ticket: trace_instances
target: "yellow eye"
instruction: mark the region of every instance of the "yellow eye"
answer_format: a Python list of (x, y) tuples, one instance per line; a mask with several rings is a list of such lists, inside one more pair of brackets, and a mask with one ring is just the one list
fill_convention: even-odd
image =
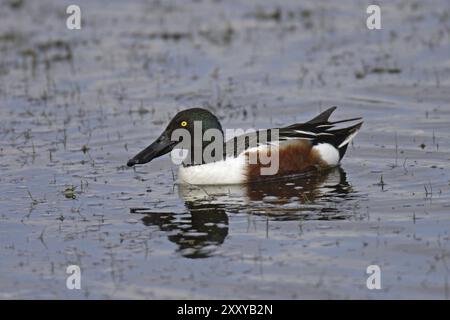
[(187, 126), (187, 122), (186, 121), (182, 121), (181, 124), (182, 127), (186, 127)]

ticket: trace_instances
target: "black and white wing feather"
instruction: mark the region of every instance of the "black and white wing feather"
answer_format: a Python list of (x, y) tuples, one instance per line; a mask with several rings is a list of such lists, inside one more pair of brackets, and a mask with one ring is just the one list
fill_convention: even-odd
[[(311, 120), (305, 123), (298, 123), (283, 128), (273, 129), (268, 129), (260, 130), (235, 137), (226, 142), (225, 147), (224, 156), (237, 156), (250, 148), (265, 145), (271, 145), (278, 144), (284, 141), (297, 140), (304, 140), (309, 141), (313, 146), (322, 143), (326, 143), (330, 144), (339, 150), (340, 158), (344, 156), (346, 150), (349, 143), (359, 130), (362, 124), (362, 118), (354, 118), (331, 122), (328, 119), (337, 107), (331, 107)], [(359, 121), (352, 126), (336, 129), (336, 125), (340, 123)]]

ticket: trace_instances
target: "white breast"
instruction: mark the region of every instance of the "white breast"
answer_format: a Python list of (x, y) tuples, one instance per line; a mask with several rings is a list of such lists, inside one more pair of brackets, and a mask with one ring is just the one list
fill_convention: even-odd
[(185, 167), (180, 167), (178, 174), (179, 183), (184, 184), (206, 185), (233, 184), (240, 184), (246, 181), (245, 171), (246, 167), (246, 156), (241, 155), (236, 158), (228, 158), (225, 160), (201, 165), (197, 165)]

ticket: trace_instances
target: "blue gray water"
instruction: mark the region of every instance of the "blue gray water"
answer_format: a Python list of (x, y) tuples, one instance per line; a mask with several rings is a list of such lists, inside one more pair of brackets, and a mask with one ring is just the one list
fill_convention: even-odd
[[(447, 1), (379, 1), (382, 11), (382, 30), (372, 31), (365, 27), (367, 2), (361, 1), (217, 1), (77, 1), (82, 11), (82, 30), (67, 30), (65, 8), (74, 1), (22, 1), (1, 1), (0, 20), (0, 299), (151, 298), (259, 298), (263, 299), (346, 298), (449, 298), (450, 218), (450, 10)], [(153, 140), (177, 111), (187, 107), (203, 106), (218, 114), (225, 128), (264, 128), (307, 120), (333, 104), (339, 106), (332, 119), (364, 116), (364, 126), (350, 147), (340, 169), (325, 174), (249, 187), (182, 188), (174, 184), (176, 170), (166, 156), (134, 170), (125, 166), (127, 159)], [(73, 264), (81, 266), (81, 290), (66, 289), (66, 266)], [(381, 290), (366, 289), (366, 267), (373, 264), (381, 267)]]

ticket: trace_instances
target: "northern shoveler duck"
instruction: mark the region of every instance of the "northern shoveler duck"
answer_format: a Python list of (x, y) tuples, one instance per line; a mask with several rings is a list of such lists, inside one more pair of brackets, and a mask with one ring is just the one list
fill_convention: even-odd
[[(176, 114), (162, 134), (152, 144), (128, 161), (127, 165), (131, 167), (137, 164), (144, 164), (177, 148), (178, 140), (173, 141), (173, 133), (178, 129), (185, 129), (190, 135), (192, 142), (185, 158), (191, 161), (184, 161), (180, 167), (178, 177), (180, 183), (200, 185), (240, 184), (277, 177), (301, 174), (316, 169), (321, 170), (337, 166), (345, 154), (348, 145), (358, 132), (362, 124), (361, 117), (330, 122), (329, 117), (337, 107), (331, 107), (308, 122), (295, 124), (281, 128), (265, 129), (243, 134), (223, 142), (223, 130), (218, 118), (209, 111), (201, 108), (186, 109)], [(222, 135), (221, 149), (213, 161), (208, 161), (203, 158), (194, 157), (196, 150), (205, 151), (214, 139), (204, 139), (204, 134), (210, 129), (214, 129)], [(262, 169), (269, 167), (268, 163), (262, 161), (262, 152), (269, 156), (277, 154), (277, 164), (276, 171), (269, 174), (262, 174)], [(343, 123), (358, 120), (356, 124), (343, 128), (335, 128), (336, 124)], [(195, 143), (194, 138), (196, 131), (201, 133), (201, 144)], [(262, 135), (266, 140), (261, 141)]]

